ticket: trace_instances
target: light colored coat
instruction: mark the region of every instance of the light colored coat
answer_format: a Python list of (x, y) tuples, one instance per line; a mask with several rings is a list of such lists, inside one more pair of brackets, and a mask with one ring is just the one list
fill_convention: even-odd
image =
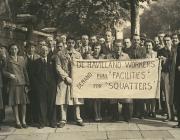
[[(57, 90), (56, 101), (56, 105), (61, 105), (65, 104), (70, 105), (80, 105), (84, 103), (83, 99), (72, 98), (72, 89), (71, 85), (66, 82), (65, 78), (67, 77), (72, 78), (72, 74), (71, 70), (73, 59), (82, 59), (81, 54), (74, 49), (70, 52), (66, 50), (57, 54), (56, 61), (56, 69), (58, 76), (59, 79), (58, 80)], [(69, 54), (72, 53), (71, 55)]]

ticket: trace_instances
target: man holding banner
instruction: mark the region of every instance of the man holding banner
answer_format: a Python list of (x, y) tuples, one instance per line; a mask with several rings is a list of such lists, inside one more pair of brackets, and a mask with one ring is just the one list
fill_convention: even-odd
[[(141, 59), (146, 58), (146, 49), (139, 44), (141, 43), (140, 36), (136, 34), (133, 37), (132, 44), (132, 48), (131, 46), (129, 54), (131, 59)], [(142, 100), (134, 100), (134, 115), (141, 119), (143, 119), (145, 114), (145, 107), (144, 100), (140, 99)]]
[[(125, 121), (128, 122), (131, 120), (133, 111), (133, 100), (128, 98), (125, 99), (119, 100), (117, 101), (121, 103), (122, 103), (122, 114)], [(123, 50), (123, 47), (121, 41), (122, 40), (115, 40), (115, 46), (114, 50), (115, 48), (113, 55), (113, 59), (122, 60), (120, 61), (130, 60), (129, 55), (123, 52), (122, 48)], [(113, 105), (116, 109), (117, 104), (116, 103), (118, 102), (112, 102), (114, 101), (113, 99), (111, 103), (115, 104)]]
[[(115, 59), (82, 60), (74, 60), (72, 68), (72, 73), (73, 73), (72, 77), (73, 81), (72, 87), (73, 97), (76, 98), (91, 98), (95, 99), (99, 98), (106, 99), (139, 99), (143, 100), (144, 99), (159, 98), (159, 75), (160, 77), (159, 69), (160, 65), (158, 59), (148, 59), (128, 60), (128, 56), (124, 54), (120, 51), (121, 47), (119, 47), (117, 52), (121, 53), (116, 55)], [(121, 57), (117, 55), (124, 55)], [(123, 58), (120, 60), (118, 59)]]

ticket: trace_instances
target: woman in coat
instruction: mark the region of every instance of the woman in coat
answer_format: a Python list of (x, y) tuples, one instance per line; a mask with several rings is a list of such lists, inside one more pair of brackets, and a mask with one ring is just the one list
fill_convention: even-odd
[[(27, 97), (28, 83), (29, 83), (28, 77), (26, 69), (25, 61), (24, 61), (23, 57), (19, 56), (18, 55), (18, 48), (16, 44), (12, 44), (9, 48), (9, 57), (7, 60), (7, 62), (4, 70), (4, 74), (8, 79), (7, 88), (7, 92), (9, 96), (8, 100), (8, 104), (12, 107), (14, 114), (16, 122), (16, 128), (22, 129), (20, 128), (24, 127), (22, 128), (27, 128), (26, 121), (25, 122), (26, 112), (26, 104), (30, 102), (29, 101)], [(19, 116), (20, 114), (22, 119), (20, 122), (20, 118)]]

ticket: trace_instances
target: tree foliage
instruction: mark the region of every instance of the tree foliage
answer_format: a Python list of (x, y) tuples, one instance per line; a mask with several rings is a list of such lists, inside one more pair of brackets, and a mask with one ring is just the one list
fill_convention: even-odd
[(176, 30), (180, 29), (180, 0), (159, 0), (157, 4), (153, 5), (149, 11), (147, 11), (142, 15), (141, 20), (141, 30), (146, 33), (150, 36), (153, 37), (160, 31), (169, 32), (173, 32)]
[(15, 0), (16, 6), (21, 8), (16, 8), (16, 13), (29, 13), (33, 15), (36, 15), (37, 19), (36, 23), (34, 25), (35, 28), (40, 29), (46, 27), (57, 27), (57, 29), (61, 32), (69, 32), (75, 34), (80, 34), (87, 33), (91, 34), (96, 33), (100, 33), (105, 29), (111, 28), (115, 19), (123, 18), (127, 20), (128, 19), (130, 19), (129, 11), (130, 7), (130, 3), (129, 0)]

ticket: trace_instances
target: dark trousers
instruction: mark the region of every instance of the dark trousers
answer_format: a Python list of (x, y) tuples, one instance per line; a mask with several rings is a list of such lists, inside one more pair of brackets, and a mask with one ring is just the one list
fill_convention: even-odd
[(40, 125), (44, 126), (48, 124), (52, 125), (56, 125), (56, 107), (55, 103), (56, 95), (56, 88), (49, 88), (48, 85), (45, 88), (44, 86), (41, 92), (40, 92), (38, 96), (39, 104), (38, 114), (38, 118)]
[(30, 91), (28, 95), (30, 102), (31, 103), (27, 105), (26, 118), (27, 122), (30, 123), (37, 123), (38, 121), (38, 114), (37, 116), (38, 112), (38, 107), (37, 109), (38, 103), (38, 98), (36, 92), (32, 91)]
[(161, 75), (161, 85), (160, 83), (161, 87), (160, 85), (161, 93), (162, 98), (164, 98), (164, 102), (165, 104), (164, 108), (165, 107), (164, 109), (168, 115), (168, 119), (172, 119), (171, 109), (170, 104), (170, 96), (173, 96), (169, 94), (172, 92), (170, 92), (169, 73), (162, 72)]
[(133, 112), (135, 116), (140, 117), (145, 115), (145, 103), (143, 99), (137, 99), (133, 100), (134, 111), (133, 109), (134, 112)]
[(122, 106), (122, 112), (123, 118), (127, 121), (131, 120), (133, 112), (133, 103), (123, 103)]
[(179, 125), (180, 123), (180, 101), (176, 102), (178, 103), (175, 102), (175, 106), (177, 113), (177, 117)]

